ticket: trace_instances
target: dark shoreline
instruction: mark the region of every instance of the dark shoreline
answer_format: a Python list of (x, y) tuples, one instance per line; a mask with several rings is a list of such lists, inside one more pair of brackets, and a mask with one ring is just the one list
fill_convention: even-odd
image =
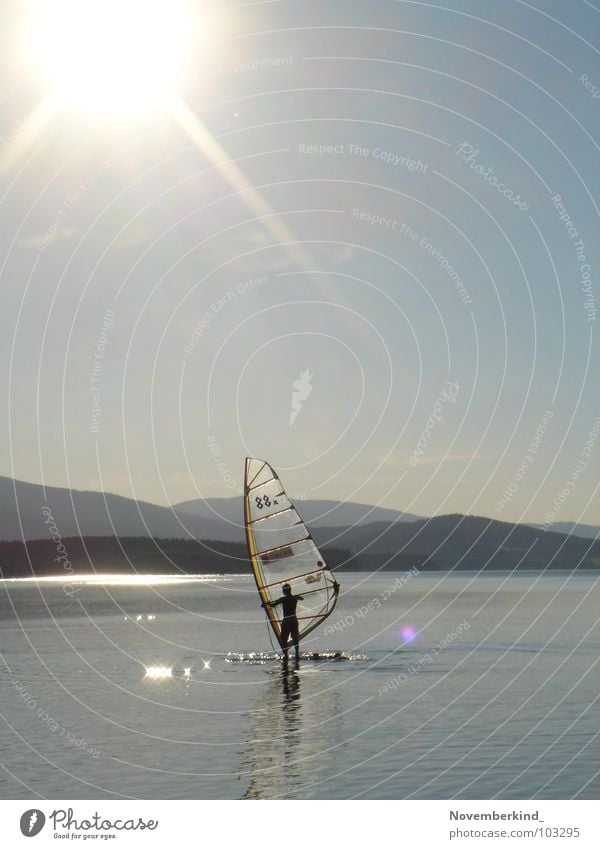
[[(105, 574), (139, 575), (144, 574), (182, 575), (191, 574), (252, 574), (245, 544), (212, 540), (158, 539), (147, 537), (102, 537), (66, 537), (21, 541), (0, 541), (0, 578), (62, 577), (76, 580), (78, 575)], [(332, 569), (343, 568), (351, 558), (348, 551), (327, 547), (323, 553)]]
[[(24, 541), (0, 541), (0, 578), (64, 577), (76, 580), (78, 575), (103, 574), (135, 575), (146, 574), (179, 575), (252, 574), (245, 544), (211, 540), (139, 537), (90, 536), (86, 537), (59, 537)], [(580, 538), (575, 551), (563, 552), (560, 543), (567, 538), (557, 534), (544, 536), (545, 543), (524, 559), (520, 547), (472, 546), (470, 540), (458, 540), (449, 538), (436, 546), (430, 540), (424, 547), (433, 553), (400, 550), (394, 553), (375, 551), (367, 547), (355, 555), (348, 549), (324, 546), (320, 547), (328, 565), (333, 571), (367, 573), (416, 570), (420, 573), (452, 571), (456, 572), (597, 571), (600, 565), (597, 543)]]

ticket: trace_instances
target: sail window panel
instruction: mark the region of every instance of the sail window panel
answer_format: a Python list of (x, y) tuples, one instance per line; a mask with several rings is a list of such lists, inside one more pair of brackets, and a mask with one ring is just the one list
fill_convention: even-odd
[(250, 492), (249, 503), (251, 521), (260, 520), (274, 513), (278, 513), (291, 507), (291, 503), (285, 494), (282, 490), (281, 483), (278, 479), (274, 479)]
[[(307, 589), (306, 585), (301, 579), (288, 581), (291, 587), (292, 594), (299, 597), (296, 612), (299, 624), (300, 635), (308, 628), (312, 627), (318, 618), (325, 618), (334, 600), (334, 594), (332, 580), (323, 576), (323, 586), (317, 590), (313, 588)], [(282, 584), (279, 583), (268, 588), (267, 592), (270, 602), (277, 601), (283, 597)], [(274, 615), (279, 623), (282, 618), (282, 609), (279, 604), (273, 610)]]
[(281, 595), (281, 587), (283, 583), (287, 582), (300, 593), (310, 585), (306, 583), (307, 573), (313, 574), (318, 569), (317, 562), (321, 559), (318, 551), (312, 540), (309, 539), (260, 556), (261, 571), (264, 585), (276, 585), (267, 587), (269, 592), (274, 592), (277, 596)]
[[(312, 539), (308, 538), (296, 542), (286, 547), (285, 550), (279, 550), (263, 553), (260, 557), (263, 568), (267, 568), (273, 563), (284, 563), (290, 577), (312, 571), (317, 569), (316, 563), (321, 559), (320, 555)], [(301, 563), (311, 564), (305, 569), (296, 569), (292, 563)]]
[[(296, 612), (299, 622), (300, 630), (302, 630), (303, 620), (313, 619), (322, 613), (327, 609), (330, 600), (332, 599), (333, 593), (324, 588), (323, 590), (303, 597), (299, 599)], [(292, 589), (292, 593), (297, 596), (302, 596), (302, 586), (295, 586), (291, 581)], [(276, 618), (281, 620), (282, 616), (282, 608), (278, 605), (274, 610)], [(274, 601), (280, 599), (283, 595), (280, 589), (279, 593), (274, 593), (271, 600)]]
[(295, 586), (295, 582), (288, 577), (283, 569), (279, 568), (274, 568), (268, 576), (268, 585), (265, 590), (266, 593), (271, 601), (279, 598), (282, 596), (283, 592), (282, 588), (284, 583), (289, 583), (294, 594), (299, 591), (297, 586)]
[[(326, 618), (335, 602), (335, 594), (333, 588), (333, 580), (332, 579), (324, 579), (324, 584), (323, 588), (316, 592), (310, 592), (304, 590), (305, 594), (298, 603), (296, 614), (299, 622), (299, 632), (301, 637), (306, 630), (311, 629), (322, 620)], [(294, 594), (302, 596), (302, 588), (299, 587), (293, 590)]]
[(252, 527), (256, 550), (259, 554), (272, 549), (282, 547), (298, 541), (307, 536), (306, 528), (301, 524), (270, 528), (267, 523), (258, 523)]
[[(255, 534), (275, 534), (288, 529), (295, 528), (295, 539), (301, 539), (308, 536), (308, 532), (297, 513), (294, 509), (289, 509), (260, 519), (254, 522), (252, 528)], [(264, 548), (270, 548), (274, 545), (269, 545)]]
[(299, 620), (299, 630), (302, 631), (305, 623), (309, 620), (313, 620), (320, 615), (327, 612), (330, 603), (333, 599), (333, 592), (328, 592), (325, 590), (308, 596), (298, 602), (297, 611), (297, 616)]
[[(266, 484), (274, 477), (276, 477), (271, 467), (263, 461), (257, 460), (250, 460), (248, 464), (247, 477), (247, 484), (251, 490)], [(280, 485), (278, 481), (276, 482)]]

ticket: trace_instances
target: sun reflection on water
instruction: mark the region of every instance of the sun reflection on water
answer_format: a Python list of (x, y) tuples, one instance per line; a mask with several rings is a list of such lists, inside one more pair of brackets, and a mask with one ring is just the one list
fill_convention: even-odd
[(158, 679), (173, 678), (173, 668), (171, 667), (154, 665), (156, 666), (152, 666), (146, 667), (145, 678)]

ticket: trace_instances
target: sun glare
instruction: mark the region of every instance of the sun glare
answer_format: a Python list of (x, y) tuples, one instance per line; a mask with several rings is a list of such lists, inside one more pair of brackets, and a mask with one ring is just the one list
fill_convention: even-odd
[(189, 46), (193, 19), (186, 0), (51, 0), (35, 0), (31, 4), (28, 28), (30, 52), (34, 62), (49, 84), (54, 95), (63, 102), (76, 104), (94, 112), (114, 114), (129, 114), (154, 108), (165, 103), (176, 91)]
[(145, 668), (145, 677), (153, 679), (162, 679), (169, 678), (173, 677), (173, 671), (172, 667), (160, 666), (150, 666)]

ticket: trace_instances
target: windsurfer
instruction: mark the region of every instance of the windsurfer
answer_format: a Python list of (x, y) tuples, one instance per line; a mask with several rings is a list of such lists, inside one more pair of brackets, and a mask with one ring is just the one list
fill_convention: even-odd
[(293, 595), (290, 584), (286, 583), (282, 586), (283, 596), (272, 602), (267, 602), (272, 608), (282, 604), (283, 616), (281, 624), (281, 630), (280, 643), (286, 657), (288, 652), (288, 640), (290, 636), (294, 646), (296, 657), (298, 657), (299, 651), (299, 628), (296, 610), (298, 601), (302, 601), (303, 597), (299, 595)]

